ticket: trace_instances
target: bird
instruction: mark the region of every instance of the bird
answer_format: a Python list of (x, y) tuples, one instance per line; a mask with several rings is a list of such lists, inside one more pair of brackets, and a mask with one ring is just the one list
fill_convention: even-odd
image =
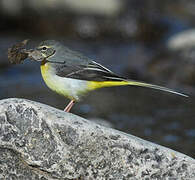
[(52, 40), (45, 40), (38, 45), (35, 49), (38, 58), (35, 57), (34, 59), (41, 62), (41, 72), (43, 79), (48, 87), (52, 90), (61, 95), (70, 99), (69, 104), (65, 107), (64, 111), (69, 112), (75, 103), (81, 100), (83, 96), (87, 93), (100, 88), (116, 86), (123, 86), (127, 85), (143, 87), (155, 89), (172, 93), (176, 94), (181, 96), (188, 97), (186, 94), (180, 93), (168, 88), (156, 85), (134, 80), (128, 79), (116, 74), (107, 68), (92, 59), (87, 57), (83, 55), (79, 52), (72, 50), (64, 45), (58, 41)]

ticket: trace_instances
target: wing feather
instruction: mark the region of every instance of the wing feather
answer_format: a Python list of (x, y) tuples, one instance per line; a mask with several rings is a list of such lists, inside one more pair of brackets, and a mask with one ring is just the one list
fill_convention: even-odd
[(56, 74), (61, 77), (66, 77), (76, 79), (94, 81), (111, 81), (109, 80), (116, 81), (120, 81), (125, 79), (121, 77), (120, 77), (105, 67), (99, 64), (94, 61), (90, 61), (89, 63), (85, 65), (83, 64), (57, 64), (56, 62)]

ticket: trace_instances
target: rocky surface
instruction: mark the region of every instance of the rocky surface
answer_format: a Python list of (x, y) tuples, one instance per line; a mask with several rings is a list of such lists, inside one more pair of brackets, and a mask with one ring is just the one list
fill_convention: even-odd
[(118, 179), (173, 179), (195, 179), (195, 160), (185, 155), (164, 147), (146, 141), (131, 135), (123, 133), (113, 129), (104, 127), (72, 114), (61, 111), (46, 105), (22, 99), (6, 99), (0, 101), (0, 179)]

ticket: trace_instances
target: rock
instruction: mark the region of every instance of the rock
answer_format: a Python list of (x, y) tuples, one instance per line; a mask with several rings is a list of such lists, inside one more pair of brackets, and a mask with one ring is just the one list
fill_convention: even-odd
[(186, 30), (181, 32), (174, 35), (168, 40), (167, 47), (171, 50), (181, 50), (183, 49), (195, 47), (195, 29), (188, 29), (190, 30)]
[(146, 141), (131, 135), (109, 128), (104, 127), (72, 114), (61, 111), (43, 104), (22, 99), (6, 99), (0, 101), (0, 179), (79, 179), (133, 179), (195, 179), (195, 160), (185, 155), (167, 148)]
[(106, 119), (96, 118), (89, 118), (91, 119), (87, 119), (98, 124), (102, 126), (110, 128), (114, 128), (114, 126), (111, 122), (104, 120)]

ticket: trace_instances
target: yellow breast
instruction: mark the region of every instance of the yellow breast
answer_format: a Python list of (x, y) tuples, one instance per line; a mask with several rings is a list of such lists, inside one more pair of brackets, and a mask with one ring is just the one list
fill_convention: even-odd
[(52, 70), (48, 63), (44, 63), (42, 64), (41, 65), (41, 72), (43, 79), (48, 87), (54, 91), (58, 92), (56, 91), (59, 89), (55, 86), (57, 86), (55, 82), (53, 81), (53, 77), (51, 77), (55, 75), (56, 74), (52, 73)]
[(54, 87), (55, 89), (54, 85), (55, 86), (52, 81), (51, 75), (52, 77), (52, 75), (50, 71), (49, 64), (47, 63), (43, 63), (45, 64), (41, 64), (41, 72), (43, 79), (47, 85), (47, 86), (53, 90)]
[(45, 64), (41, 64), (41, 73), (44, 79), (46, 78), (48, 72), (49, 66), (47, 63), (43, 63)]
[(54, 67), (49, 63), (46, 63), (41, 65), (41, 73), (44, 80), (47, 86), (54, 91), (59, 94), (74, 100), (78, 101), (82, 95), (86, 93), (88, 89), (86, 81), (75, 79), (63, 77), (56, 75)]

